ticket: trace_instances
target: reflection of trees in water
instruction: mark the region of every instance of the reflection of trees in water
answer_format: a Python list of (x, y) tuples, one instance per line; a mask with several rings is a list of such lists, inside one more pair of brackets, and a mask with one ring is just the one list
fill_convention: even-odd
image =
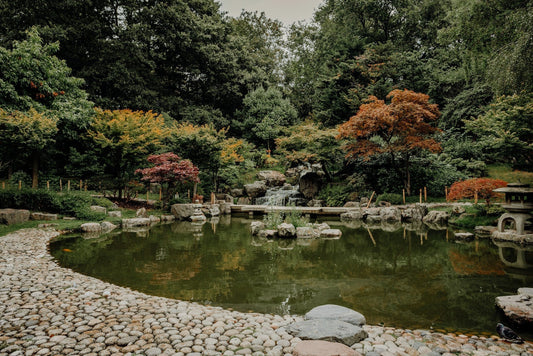
[[(487, 241), (468, 244), (456, 244), (447, 240), (447, 231), (428, 231), (424, 226), (402, 225), (390, 232), (365, 226), (355, 229), (333, 222), (329, 224), (344, 231), (340, 240), (303, 239), (283, 240), (268, 240), (249, 236), (249, 219), (233, 219), (229, 226), (227, 218), (214, 228), (208, 223), (201, 227), (202, 236), (198, 239), (193, 235), (197, 233), (190, 223), (182, 222), (154, 227), (148, 237), (140, 238), (131, 232), (101, 242), (73, 241), (54, 252), (66, 260), (63, 264), (109, 281), (153, 294), (187, 300), (205, 301), (246, 311), (303, 313), (320, 304), (334, 303), (352, 307), (362, 312), (373, 323), (383, 322), (393, 325), (409, 327), (426, 327), (453, 322), (460, 326), (482, 328), (493, 311), (491, 307), (495, 295), (506, 294), (506, 289), (515, 288), (501, 272), (502, 268), (495, 249), (491, 249)], [(64, 247), (73, 249), (72, 253), (60, 252)]]

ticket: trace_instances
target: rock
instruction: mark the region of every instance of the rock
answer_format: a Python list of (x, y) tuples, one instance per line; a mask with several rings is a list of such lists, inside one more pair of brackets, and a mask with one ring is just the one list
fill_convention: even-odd
[(453, 204), (451, 213), (458, 216), (466, 212), (465, 208), (462, 206), (458, 205), (454, 205)]
[(207, 218), (200, 209), (196, 209), (192, 216), (190, 216), (191, 223), (192, 222), (204, 222), (208, 219)]
[(238, 198), (238, 197), (242, 197), (244, 194), (244, 193), (243, 189), (231, 189), (231, 192), (230, 190), (231, 195)]
[(401, 212), (398, 208), (394, 207), (385, 207), (380, 209), (380, 214), (382, 221), (401, 221)]
[(265, 171), (261, 171), (257, 173), (258, 180), (265, 181), (266, 185), (270, 187), (275, 186), (281, 186), (285, 183), (286, 179), (285, 175), (277, 171), (269, 170)]
[(356, 208), (360, 207), (360, 204), (357, 202), (353, 201), (349, 201), (344, 204), (344, 207), (351, 208)]
[(337, 305), (331, 304), (323, 305), (314, 308), (305, 314), (305, 319), (309, 320), (320, 319), (325, 319), (340, 320), (357, 326), (361, 326), (366, 324), (366, 320), (364, 316), (360, 313), (352, 309)]
[(0, 209), (0, 224), (5, 224), (9, 225), (16, 224), (28, 221), (30, 217), (30, 213), (28, 210), (18, 209), (11, 209)]
[(475, 237), (476, 236), (472, 233), (455, 233), (454, 235), (456, 240), (467, 241), (473, 241)]
[(113, 217), (122, 217), (122, 214), (120, 210), (116, 210), (114, 211), (110, 211), (108, 212), (108, 216)]
[(161, 218), (161, 222), (170, 222), (175, 220), (176, 219), (175, 216), (171, 215), (161, 215), (160, 220)]
[(296, 236), (299, 238), (315, 238), (319, 236), (320, 234), (320, 232), (318, 230), (314, 229), (311, 227), (297, 227), (296, 230)]
[(221, 214), (227, 215), (231, 214), (231, 208), (234, 204), (233, 203), (223, 202), (224, 203), (219, 203), (220, 213)]
[(317, 195), (320, 190), (322, 186), (322, 176), (315, 172), (309, 171), (303, 173), (300, 177), (299, 182), (299, 191), (305, 198), (309, 199), (313, 199)]
[(114, 230), (114, 229), (118, 227), (110, 222), (104, 221), (105, 222), (101, 222), (100, 224), (102, 231), (107, 232)]
[(520, 294), (519, 295), (495, 297), (496, 305), (499, 309), (501, 309), (508, 319), (513, 323), (524, 329), (533, 329), (533, 297), (528, 295)]
[(352, 221), (361, 220), (363, 219), (363, 215), (361, 211), (359, 210), (351, 210), (341, 214), (340, 217), (341, 221)]
[(267, 187), (264, 181), (256, 181), (253, 183), (244, 185), (244, 189), (247, 195), (251, 198), (255, 198), (261, 196), (262, 196), (266, 193)]
[(301, 342), (300, 342), (294, 347), (293, 352), (293, 356), (357, 356), (358, 354), (356, 351), (345, 345), (338, 343), (331, 342), (327, 341), (317, 340), (306, 340)]
[(239, 199), (238, 197), (237, 204), (240, 205), (250, 205), (251, 203), (250, 198), (246, 197), (240, 197)]
[(523, 295), (528, 297), (533, 298), (533, 288), (529, 288), (525, 287), (524, 288), (520, 288), (518, 289), (518, 293), (519, 295)]
[(155, 215), (151, 215), (147, 218), (149, 218), (151, 223), (159, 223), (161, 221), (160, 217), (154, 216)]
[(269, 230), (261, 230), (258, 232), (258, 236), (261, 237), (271, 239), (276, 237), (277, 235), (277, 230), (273, 230), (267, 229)]
[(278, 236), (282, 238), (291, 238), (296, 236), (296, 229), (293, 224), (285, 223), (283, 223), (277, 226), (278, 232)]
[(107, 209), (105, 207), (99, 206), (93, 205), (95, 206), (90, 206), (90, 210), (91, 210), (98, 213), (102, 213), (106, 214), (107, 213)]
[(31, 219), (34, 220), (41, 220), (50, 221), (59, 219), (57, 214), (50, 214), (46, 213), (34, 212), (35, 213), (31, 213)]
[(195, 204), (175, 204), (171, 206), (171, 212), (176, 219), (179, 220), (190, 220), (190, 217), (194, 214), (195, 210)]
[(318, 319), (307, 320), (291, 324), (287, 329), (287, 332), (303, 340), (322, 340), (327, 341), (340, 342), (348, 346), (350, 346), (366, 338), (369, 335), (360, 327), (340, 320)]
[(497, 227), (493, 226), (477, 226), (474, 228), (474, 232), (477, 237), (484, 238), (489, 238), (491, 237), (493, 232), (497, 231)]
[(213, 217), (220, 216), (220, 211), (219, 204), (207, 204), (209, 205), (205, 205), (202, 207), (202, 211), (206, 216)]
[(320, 232), (320, 236), (321, 238), (332, 239), (337, 239), (341, 237), (342, 235), (342, 234), (341, 230), (337, 229), (325, 229), (321, 231)]
[(428, 212), (428, 208), (424, 205), (417, 204), (414, 206), (410, 206), (401, 212), (401, 217), (402, 221), (410, 222), (415, 221), (422, 221), (425, 216), (426, 216)]
[(141, 208), (136, 211), (136, 217), (139, 218), (147, 218), (147, 212), (145, 208)]
[(97, 223), (85, 223), (80, 226), (81, 231), (84, 232), (88, 233), (95, 232), (100, 232), (102, 231), (102, 227), (101, 224)]
[(369, 199), (370, 198), (365, 197), (361, 197), (360, 200), (360, 206), (364, 206), (368, 205)]
[(257, 235), (259, 232), (259, 231), (264, 229), (265, 228), (265, 224), (263, 222), (259, 221), (252, 221), (250, 225), (251, 234), (253, 235)]
[(324, 200), (315, 199), (311, 199), (307, 204), (308, 207), (323, 207), (325, 204)]
[(317, 230), (320, 231), (328, 229), (330, 229), (330, 226), (326, 223), (314, 223), (316, 224), (312, 224), (312, 227)]
[(151, 222), (149, 218), (132, 218), (130, 219), (122, 219), (122, 227), (125, 228), (135, 227), (146, 226), (150, 226)]
[(423, 222), (427, 224), (438, 225), (447, 225), (448, 220), (449, 216), (448, 212), (444, 211), (440, 211), (435, 210), (431, 211), (423, 218)]

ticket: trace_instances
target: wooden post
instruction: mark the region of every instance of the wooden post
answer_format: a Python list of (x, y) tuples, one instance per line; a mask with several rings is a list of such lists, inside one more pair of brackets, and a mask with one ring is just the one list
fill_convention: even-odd
[(373, 198), (375, 194), (375, 192), (374, 190), (370, 198), (366, 207), (367, 208), (369, 208)]
[(447, 203), (448, 201), (448, 188), (449, 187), (445, 186), (445, 199)]
[(60, 191), (62, 191), (62, 180), (61, 178), (59, 182), (60, 186)]
[(421, 205), (422, 203), (422, 189), (420, 189), (419, 192), (420, 192), (419, 195), (419, 201)]
[(215, 193), (212, 192), (211, 195), (211, 204), (215, 204)]
[(85, 186), (84, 187), (86, 192), (88, 189), (88, 185), (86, 180), (85, 182)]
[(83, 187), (83, 182), (84, 181), (80, 180), (80, 191), (82, 191)]
[(20, 179), (19, 182), (19, 187), (18, 185), (19, 189), (20, 191), (22, 186), (22, 182)]
[(427, 187), (424, 187), (424, 201), (427, 202)]
[(67, 191), (70, 191), (70, 180), (68, 180), (67, 183)]
[(51, 189), (50, 188), (49, 181), (47, 181), (47, 190)]
[(403, 204), (405, 205), (406, 204), (405, 189), (402, 190), (403, 200)]
[(2, 189), (5, 189), (5, 181), (2, 181)]

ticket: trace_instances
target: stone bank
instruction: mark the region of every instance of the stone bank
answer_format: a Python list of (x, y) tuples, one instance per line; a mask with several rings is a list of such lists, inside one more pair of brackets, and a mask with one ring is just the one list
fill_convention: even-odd
[[(231, 311), (220, 308), (147, 295), (82, 275), (58, 266), (46, 249), (48, 241), (59, 234), (54, 230), (25, 229), (0, 238), (0, 356), (15, 355), (185, 355), (292, 355), (296, 347), (302, 340), (286, 332), (290, 324), (304, 319), (299, 316), (282, 316)], [(533, 346), (530, 342), (522, 345), (509, 344), (495, 338), (435, 333), (418, 330), (413, 331), (364, 325), (368, 338), (352, 346), (355, 355), (507, 355), (533, 355)]]

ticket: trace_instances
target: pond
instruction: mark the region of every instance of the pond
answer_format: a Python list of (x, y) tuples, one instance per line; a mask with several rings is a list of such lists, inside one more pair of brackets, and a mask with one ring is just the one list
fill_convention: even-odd
[(150, 294), (247, 311), (282, 314), (303, 314), (315, 306), (326, 304), (337, 304), (352, 308), (365, 315), (368, 323), (413, 329), (419, 328), (461, 332), (493, 333), (499, 317), (494, 307), (495, 296), (514, 294), (518, 288), (533, 285), (533, 270), (509, 268), (500, 259), (497, 247), (487, 240), (464, 243), (454, 242), (452, 230), (410, 230), (406, 226), (392, 227), (385, 230), (345, 224), (338, 221), (327, 221), (331, 226), (343, 230), (342, 238), (335, 240), (314, 239), (268, 240), (250, 236), (249, 229), (250, 219), (223, 216), (219, 221), (198, 225), (186, 222), (158, 225), (147, 231), (130, 232), (121, 231), (91, 239), (75, 237), (52, 242), (49, 250), (61, 265), (102, 280)]

